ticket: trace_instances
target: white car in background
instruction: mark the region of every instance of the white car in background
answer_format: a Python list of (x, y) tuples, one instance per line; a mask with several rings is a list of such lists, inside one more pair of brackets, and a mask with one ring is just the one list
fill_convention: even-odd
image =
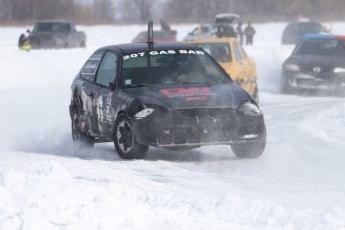
[(236, 33), (233, 27), (233, 24), (238, 20), (239, 16), (238, 14), (227, 13), (225, 14), (217, 14), (214, 19), (214, 22), (211, 24), (202, 24), (198, 26), (190, 32), (187, 35), (184, 39), (186, 41), (192, 41), (202, 39), (210, 39), (215, 37), (215, 35), (221, 35), (221, 37), (236, 37)]

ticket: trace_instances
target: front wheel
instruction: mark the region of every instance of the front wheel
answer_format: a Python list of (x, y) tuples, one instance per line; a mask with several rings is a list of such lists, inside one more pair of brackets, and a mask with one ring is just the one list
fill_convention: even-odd
[(88, 148), (92, 148), (94, 146), (94, 142), (86, 134), (81, 131), (81, 126), (80, 117), (79, 113), (77, 109), (73, 109), (72, 114), (71, 128), (72, 130), (72, 137), (73, 141), (81, 147), (84, 148), (84, 147)]
[(122, 114), (120, 115), (119, 115), (115, 123), (113, 135), (114, 142), (115, 148), (117, 152), (122, 159), (141, 159), (145, 157), (149, 147), (147, 145), (143, 145), (137, 142), (136, 140), (134, 131), (131, 122), (126, 115)]
[(266, 131), (264, 131), (261, 136), (261, 137), (256, 140), (252, 142), (236, 143), (231, 144), (231, 148), (236, 156), (240, 158), (248, 158), (246, 159), (255, 158), (261, 156), (265, 148), (266, 144)]

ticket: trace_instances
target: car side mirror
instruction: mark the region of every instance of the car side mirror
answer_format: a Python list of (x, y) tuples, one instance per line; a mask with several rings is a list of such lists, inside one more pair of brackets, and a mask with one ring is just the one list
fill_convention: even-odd
[(109, 86), (110, 90), (114, 91), (116, 88), (116, 83), (117, 82), (113, 81), (109, 83)]

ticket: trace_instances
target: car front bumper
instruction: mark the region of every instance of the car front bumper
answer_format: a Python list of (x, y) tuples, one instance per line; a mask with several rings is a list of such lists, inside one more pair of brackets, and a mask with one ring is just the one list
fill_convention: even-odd
[(160, 147), (183, 146), (199, 146), (204, 145), (227, 144), (242, 142), (256, 141), (264, 135), (265, 129), (264, 119), (262, 114), (252, 115), (244, 115), (230, 109), (208, 109), (204, 110), (192, 109), (185, 109), (171, 112), (162, 116), (150, 116), (138, 119), (134, 117), (132, 120), (135, 133), (138, 142), (143, 144)]
[(321, 90), (334, 91), (332, 90), (341, 91), (345, 91), (345, 75), (343, 74), (327, 73), (323, 73), (317, 74), (310, 72), (301, 72), (283, 71), (282, 78), (282, 84), (290, 88), (301, 89), (310, 89)]

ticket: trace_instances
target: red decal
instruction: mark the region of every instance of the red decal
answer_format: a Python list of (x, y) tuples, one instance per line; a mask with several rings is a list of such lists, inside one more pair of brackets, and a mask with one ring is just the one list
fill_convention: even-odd
[(180, 88), (164, 89), (160, 91), (165, 95), (169, 97), (183, 96), (200, 95), (210, 95), (209, 89), (208, 87), (204, 87), (202, 88), (186, 88), (188, 89), (182, 88)]

